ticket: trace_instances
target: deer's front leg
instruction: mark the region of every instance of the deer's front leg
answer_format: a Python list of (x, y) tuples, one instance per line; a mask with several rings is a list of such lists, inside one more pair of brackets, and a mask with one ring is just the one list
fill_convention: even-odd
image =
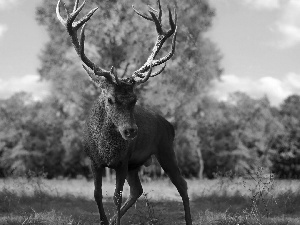
[(94, 197), (97, 204), (100, 216), (100, 225), (108, 225), (108, 221), (103, 207), (102, 198), (102, 175), (103, 167), (96, 167), (93, 165), (92, 164), (92, 169), (94, 177), (94, 183), (95, 187), (94, 192)]
[(116, 206), (117, 212), (113, 217), (110, 222), (111, 225), (117, 224), (115, 225), (120, 225), (121, 214), (120, 211), (121, 206), (122, 202), (122, 196), (123, 188), (127, 174), (128, 170), (128, 162), (123, 162), (121, 166), (116, 169), (116, 187), (114, 195), (114, 202)]

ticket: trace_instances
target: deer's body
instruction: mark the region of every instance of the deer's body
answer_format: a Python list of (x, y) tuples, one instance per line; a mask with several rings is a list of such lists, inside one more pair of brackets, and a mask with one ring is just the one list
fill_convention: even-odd
[(152, 155), (157, 155), (159, 149), (164, 152), (164, 145), (172, 146), (175, 133), (172, 125), (160, 115), (150, 109), (146, 109), (137, 105), (134, 110), (134, 116), (138, 129), (138, 133), (135, 139), (128, 141), (124, 140), (115, 126), (106, 114), (104, 100), (100, 97), (94, 104), (91, 110), (89, 118), (86, 123), (85, 136), (85, 149), (87, 154), (95, 165), (100, 166), (106, 166), (114, 169), (119, 166), (119, 164), (125, 157), (129, 157), (128, 168), (130, 170), (136, 169), (143, 165)]
[[(159, 115), (149, 110), (136, 105), (137, 97), (134, 90), (137, 85), (145, 82), (151, 77), (158, 75), (164, 70), (165, 66), (153, 75), (151, 68), (163, 64), (173, 56), (175, 49), (176, 35), (177, 27), (176, 10), (174, 11), (175, 15), (175, 21), (173, 21), (171, 10), (169, 8), (169, 21), (171, 29), (164, 31), (161, 23), (162, 12), (160, 1), (158, 0), (158, 4), (159, 10), (155, 10), (151, 6), (149, 10), (151, 17), (143, 14), (135, 10), (137, 14), (146, 19), (155, 23), (158, 36), (152, 51), (146, 63), (139, 69), (135, 71), (131, 77), (119, 79), (112, 66), (111, 71), (107, 71), (97, 66), (87, 58), (84, 52), (84, 30), (86, 23), (97, 9), (93, 9), (84, 17), (75, 23), (75, 19), (84, 6), (85, 2), (79, 7), (79, 0), (76, 0), (74, 8), (71, 14), (66, 8), (67, 18), (65, 21), (60, 14), (60, 4), (61, 0), (59, 0), (56, 10), (58, 18), (66, 28), (70, 36), (75, 49), (84, 64), (84, 68), (94, 83), (101, 88), (102, 92), (92, 108), (86, 123), (84, 139), (85, 145), (85, 151), (91, 160), (95, 186), (94, 195), (99, 211), (101, 225), (107, 225), (108, 221), (104, 209), (102, 201), (102, 172), (105, 167), (109, 167), (115, 169), (116, 173), (116, 187), (114, 195), (114, 202), (118, 211), (109, 223), (120, 225), (120, 219), (126, 212), (137, 200), (143, 192), (140, 180), (138, 174), (138, 170), (144, 163), (148, 162), (151, 156), (155, 155), (161, 166), (168, 175), (182, 197), (185, 214), (186, 225), (192, 225), (189, 204), (189, 200), (187, 192), (187, 185), (185, 181), (182, 177), (178, 168), (173, 146), (174, 134), (174, 128), (169, 122)], [(165, 41), (173, 35), (172, 47), (170, 53), (158, 60), (154, 59)], [(121, 208), (122, 200), (122, 193), (125, 180), (126, 179), (130, 187), (130, 196)], [(80, 41), (77, 36), (77, 30), (82, 26)]]

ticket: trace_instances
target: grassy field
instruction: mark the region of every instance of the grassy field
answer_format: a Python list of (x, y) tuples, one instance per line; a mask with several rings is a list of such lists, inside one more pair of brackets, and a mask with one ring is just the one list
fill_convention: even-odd
[[(214, 180), (188, 180), (189, 194), (191, 201), (191, 208), (194, 224), (213, 225), (259, 225), (264, 224), (289, 225), (300, 224), (300, 182), (294, 180), (282, 181), (259, 177), (252, 177), (247, 179), (240, 178), (236, 179), (222, 178)], [(84, 179), (70, 180), (47, 180), (40, 177), (32, 177), (27, 179), (23, 178), (5, 179), (0, 180), (0, 225), (25, 224), (52, 224), (58, 225), (65, 224), (76, 225), (83, 224), (87, 225), (99, 223), (97, 207), (93, 198), (93, 182)], [(143, 182), (144, 194), (122, 219), (122, 224), (184, 224), (184, 215), (180, 197), (175, 188), (168, 179)], [(114, 188), (114, 183), (104, 182), (103, 186), (104, 204), (108, 218), (114, 214), (114, 205), (112, 199)], [(124, 199), (130, 194), (127, 183), (124, 188)]]

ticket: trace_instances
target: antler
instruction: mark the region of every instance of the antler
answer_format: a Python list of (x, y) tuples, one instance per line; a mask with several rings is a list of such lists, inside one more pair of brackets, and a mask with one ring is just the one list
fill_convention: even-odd
[[(157, 4), (159, 9), (158, 11), (153, 8), (149, 5), (149, 12), (151, 17), (143, 14), (139, 12), (132, 6), (135, 12), (140, 16), (147, 20), (151, 21), (155, 23), (156, 29), (158, 34), (156, 42), (149, 57), (144, 65), (133, 73), (133, 75), (129, 79), (134, 81), (137, 84), (146, 82), (150, 78), (158, 75), (164, 70), (166, 66), (166, 62), (174, 55), (177, 29), (177, 18), (176, 9), (174, 9), (175, 21), (173, 20), (171, 11), (168, 6), (170, 28), (168, 31), (164, 31), (162, 27), (162, 11), (161, 7), (160, 0), (157, 0)], [(85, 65), (82, 66), (87, 72), (91, 79), (98, 82), (100, 75), (106, 78), (110, 81), (115, 83), (120, 84), (120, 81), (113, 66), (110, 71), (105, 70), (100, 67), (95, 65), (84, 53), (84, 45), (85, 35), (84, 33), (86, 24), (98, 8), (98, 7), (93, 9), (85, 16), (78, 21), (74, 22), (76, 18), (85, 5), (85, 0), (79, 7), (79, 0), (76, 0), (73, 10), (70, 14), (65, 4), (62, 0), (58, 0), (58, 3), (56, 9), (56, 13), (59, 20), (66, 28), (71, 38), (74, 47), (77, 53)], [(162, 47), (165, 41), (174, 34), (172, 42), (171, 51), (165, 56), (157, 60), (154, 59)], [(63, 19), (60, 13), (60, 5), (61, 1), (67, 14), (67, 20)], [(151, 75), (152, 69), (154, 67), (163, 64), (164, 62), (164, 66), (154, 74)], [(77, 31), (82, 27), (80, 34), (80, 42), (77, 36)]]
[[(169, 23), (171, 28), (167, 31), (164, 31), (162, 27), (162, 20), (161, 22), (162, 15), (162, 11), (161, 7), (160, 0), (157, 0), (157, 3), (159, 10), (157, 10), (148, 5), (151, 17), (143, 14), (138, 11), (132, 6), (135, 12), (140, 16), (147, 20), (154, 22), (156, 27), (157, 35), (158, 33), (157, 39), (152, 51), (145, 64), (133, 73), (132, 78), (138, 83), (143, 83), (147, 81), (151, 77), (157, 76), (164, 70), (166, 66), (166, 62), (174, 55), (175, 49), (176, 38), (177, 30), (177, 16), (176, 9), (174, 9), (175, 22), (174, 22), (170, 8), (168, 6), (169, 18)], [(154, 59), (162, 47), (164, 43), (169, 37), (173, 35), (174, 34), (172, 42), (171, 51), (165, 56), (157, 60)], [(164, 65), (159, 71), (152, 75), (151, 76), (152, 67), (154, 67), (164, 63)]]
[[(113, 66), (110, 71), (105, 70), (100, 67), (95, 65), (90, 59), (88, 59), (84, 52), (84, 47), (85, 33), (84, 35), (85, 27), (87, 22), (92, 16), (99, 7), (93, 9), (85, 16), (78, 21), (74, 22), (76, 18), (85, 5), (85, 0), (79, 7), (79, 0), (76, 0), (74, 7), (72, 12), (70, 13), (66, 7), (65, 3), (61, 0), (59, 0), (56, 9), (56, 13), (59, 20), (66, 28), (71, 38), (74, 47), (77, 53), (80, 57), (83, 62), (86, 66), (83, 65), (83, 67), (91, 78), (92, 80), (97, 81), (100, 79), (96, 76), (102, 76), (113, 82), (118, 84), (119, 80), (115, 72)], [(67, 18), (65, 21), (60, 14), (60, 5), (61, 1), (67, 14)], [(82, 27), (80, 35), (80, 43), (77, 36), (77, 31)]]

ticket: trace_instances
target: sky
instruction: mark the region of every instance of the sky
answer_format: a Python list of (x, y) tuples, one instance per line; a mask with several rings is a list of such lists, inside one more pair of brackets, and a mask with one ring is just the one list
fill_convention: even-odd
[(41, 0), (0, 0), (0, 67), (0, 98), (6, 98), (12, 95), (13, 93), (21, 91), (31, 92), (37, 99), (42, 99), (48, 92), (48, 85), (44, 82), (39, 82), (38, 70), (39, 65), (39, 55), (48, 38), (45, 29), (37, 24), (35, 20), (35, 9), (37, 5), (41, 3)]
[(211, 30), (208, 35), (218, 46), (223, 56), (222, 65), (224, 72), (221, 78), (222, 82), (215, 82), (214, 94), (220, 99), (227, 100), (229, 92), (240, 91), (245, 92), (253, 98), (260, 98), (267, 95), (272, 105), (278, 106), (288, 96), (292, 94), (300, 94), (300, 0), (210, 0), (211, 5), (216, 8), (216, 16)]
[[(215, 81), (213, 87), (212, 94), (221, 100), (227, 100), (229, 94), (236, 91), (242, 91), (254, 98), (259, 98), (267, 95), (272, 105), (278, 106), (286, 97), (292, 94), (300, 94), (300, 0), (207, 0), (217, 10), (211, 30), (206, 34), (218, 47), (223, 57), (221, 65), (224, 70), (220, 81)], [(43, 0), (0, 0), (0, 98), (6, 98), (19, 91), (31, 92), (36, 99), (41, 99), (49, 93), (49, 84), (40, 81), (38, 73), (39, 63), (39, 56), (48, 38), (45, 29), (37, 24), (35, 20), (35, 9)]]

